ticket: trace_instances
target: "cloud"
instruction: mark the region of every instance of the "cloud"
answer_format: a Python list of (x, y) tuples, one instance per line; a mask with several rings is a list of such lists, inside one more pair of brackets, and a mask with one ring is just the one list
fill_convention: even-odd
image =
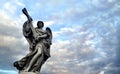
[[(53, 36), (54, 34), (55, 38), (58, 37), (56, 40), (59, 38), (61, 43), (60, 45), (59, 42), (55, 42), (53, 46), (52, 45), (52, 49), (54, 49), (54, 53), (52, 51), (53, 56), (56, 56), (56, 58), (49, 60), (50, 64), (50, 68), (48, 63), (47, 66), (47, 67), (51, 69), (49, 69), (49, 73), (51, 72), (56, 74), (57, 73), (58, 73), (62, 66), (63, 69), (67, 68), (67, 71), (61, 71), (61, 73), (78, 74), (78, 73), (85, 74), (99, 74), (97, 73), (103, 74), (108, 72), (104, 71), (103, 72), (103, 67), (104, 67), (111, 63), (111, 62), (114, 63), (114, 61), (116, 53), (114, 50), (116, 47), (116, 27), (114, 23), (111, 18), (106, 18), (110, 16), (108, 15), (109, 16), (96, 15), (100, 17), (97, 17), (93, 19), (92, 18), (90, 19), (91, 15), (85, 18), (89, 19), (88, 18), (91, 20), (86, 21), (86, 23), (84, 24), (80, 24), (79, 26), (65, 27), (60, 29), (60, 30), (53, 32)], [(66, 36), (68, 40), (62, 40), (63, 37), (66, 38)], [(63, 64), (61, 65), (61, 60), (58, 60), (60, 59), (64, 60), (62, 62)], [(65, 46), (61, 46), (62, 42), (64, 44)], [(50, 70), (54, 69), (57, 71), (52, 71)], [(88, 69), (84, 70), (83, 69), (84, 67)], [(59, 44), (60, 46), (61, 47), (57, 48)], [(61, 54), (61, 56), (57, 56), (60, 54)], [(67, 45), (65, 43), (67, 42), (68, 42)], [(63, 52), (60, 52), (60, 50), (63, 51)], [(57, 54), (54, 54), (55, 52)], [(59, 59), (55, 59), (58, 58), (60, 58)], [(74, 67), (75, 69), (75, 70), (73, 69)], [(64, 51), (65, 53), (63, 53)], [(64, 56), (62, 55), (64, 54)], [(57, 68), (56, 67), (57, 64)], [(112, 57), (109, 57), (110, 56)], [(56, 61), (53, 61), (54, 60)], [(57, 63), (56, 62), (57, 60)], [(72, 66), (69, 66), (70, 65)]]
[[(0, 68), (5, 69), (13, 69), (13, 65), (12, 67), (14, 61), (18, 59), (17, 56), (18, 56), (23, 52), (21, 51), (28, 48), (24, 47), (25, 46), (23, 37), (22, 36), (22, 31), (20, 31), (20, 27), (19, 25), (21, 24), (19, 19), (19, 22), (17, 19), (19, 18), (13, 18), (11, 15), (15, 13), (16, 9), (16, 5), (14, 10), (14, 5), (11, 5), (11, 2), (8, 2), (4, 4), (3, 9), (0, 10), (0, 17), (3, 17), (1, 18), (0, 18), (1, 22), (0, 23), (0, 31), (1, 29), (0, 34), (0, 41), (1, 39), (0, 48), (1, 52), (0, 53), (0, 58), (2, 58), (0, 61), (1, 61), (1, 65)], [(9, 7), (12, 7), (10, 12)], [(22, 43), (24, 44), (21, 44)]]
[(104, 74), (104, 71), (102, 71), (98, 74)]
[[(12, 13), (16, 12), (16, 6), (12, 5), (12, 3), (8, 2), (6, 3), (5, 3), (3, 7), (5, 8), (2, 8), (6, 10), (4, 11), (9, 11), (7, 12), (14, 14)], [(11, 7), (11, 10), (8, 8)]]
[(44, 23), (46, 28), (47, 27), (48, 27), (54, 24), (56, 22), (52, 21), (45, 21)]

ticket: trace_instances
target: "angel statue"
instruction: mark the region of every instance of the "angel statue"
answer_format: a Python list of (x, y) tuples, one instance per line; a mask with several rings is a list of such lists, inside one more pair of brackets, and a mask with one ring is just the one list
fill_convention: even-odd
[(28, 41), (29, 45), (29, 53), (24, 57), (20, 60), (15, 62), (14, 63), (13, 65), (19, 70), (19, 74), (40, 74), (41, 67), (50, 56), (50, 47), (52, 43), (52, 32), (50, 28), (48, 27), (47, 26), (46, 30), (41, 29), (44, 27), (44, 23), (42, 21), (38, 21), (37, 23), (37, 27), (35, 29), (33, 26), (32, 22), (33, 20), (28, 13), (25, 7), (24, 9), (23, 7), (22, 12), (27, 16), (27, 20), (23, 25), (23, 34), (27, 41)]

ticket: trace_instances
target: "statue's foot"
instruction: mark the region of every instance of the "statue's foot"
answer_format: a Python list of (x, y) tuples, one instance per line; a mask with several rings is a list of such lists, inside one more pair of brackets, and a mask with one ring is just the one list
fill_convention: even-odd
[(17, 61), (13, 63), (13, 66), (16, 67), (18, 66), (18, 61)]
[(13, 66), (17, 68), (18, 70), (22, 70), (22, 67), (20, 67), (17, 60), (16, 62), (14, 62)]

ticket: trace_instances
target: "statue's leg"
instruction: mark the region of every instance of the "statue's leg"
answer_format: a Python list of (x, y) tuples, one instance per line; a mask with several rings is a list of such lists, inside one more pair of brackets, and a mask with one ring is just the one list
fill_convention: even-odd
[(44, 51), (46, 49), (44, 48), (41, 55), (37, 61), (36, 62), (34, 66), (34, 69), (32, 69), (33, 72), (37, 72), (35, 71), (39, 72), (40, 71), (42, 66), (49, 57), (49, 56), (46, 55)]
[(38, 71), (39, 72), (43, 63), (44, 59), (44, 54), (42, 54), (36, 62), (32, 70), (34, 72)]
[(41, 49), (42, 49), (42, 45), (40, 43), (38, 46), (37, 45), (35, 50), (39, 50), (37, 52), (30, 61), (30, 62), (26, 70), (24, 71), (29, 71), (30, 69), (35, 63), (38, 58), (42, 53), (40, 52), (42, 52)]

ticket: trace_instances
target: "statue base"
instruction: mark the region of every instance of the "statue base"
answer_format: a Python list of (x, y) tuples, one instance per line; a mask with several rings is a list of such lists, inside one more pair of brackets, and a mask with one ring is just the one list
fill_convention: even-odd
[(20, 71), (19, 74), (42, 74), (38, 72), (30, 72)]

